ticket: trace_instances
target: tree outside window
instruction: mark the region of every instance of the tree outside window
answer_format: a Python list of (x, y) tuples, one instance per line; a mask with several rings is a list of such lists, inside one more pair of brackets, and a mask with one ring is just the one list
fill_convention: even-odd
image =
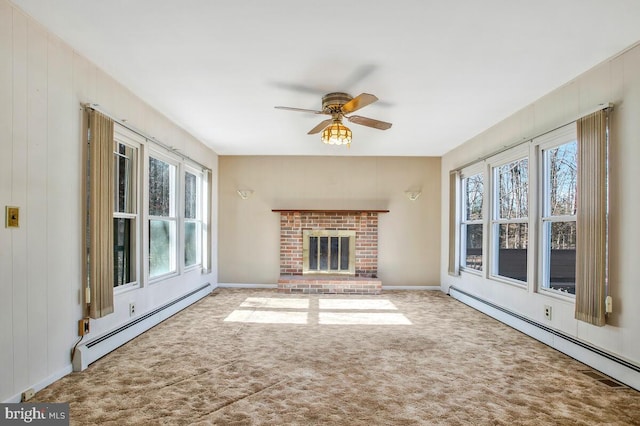
[(482, 172), (468, 177), (463, 177), (462, 182), (463, 201), (462, 208), (461, 233), (461, 254), (460, 259), (462, 268), (467, 268), (475, 270), (483, 270), (483, 216), (482, 211), (483, 207), (484, 185)]
[(542, 229), (543, 275), (542, 287), (569, 294), (575, 294), (576, 255), (577, 157), (577, 142), (575, 140), (542, 151), (543, 175), (543, 197), (541, 223)]
[(176, 246), (175, 189), (176, 166), (156, 158), (149, 156), (149, 276), (152, 278), (171, 273), (177, 270), (175, 258)]
[(493, 168), (494, 190), (494, 217), (492, 222), (494, 251), (493, 274), (523, 282), (527, 281), (527, 254), (529, 240), (528, 225), (528, 199), (529, 167), (527, 157)]
[(137, 282), (137, 264), (136, 260), (137, 244), (136, 234), (138, 218), (137, 193), (137, 148), (116, 140), (114, 152), (114, 183), (115, 189), (113, 222), (114, 244), (114, 288), (131, 285)]
[(184, 231), (184, 257), (185, 267), (190, 267), (201, 264), (202, 226), (202, 177), (200, 173), (186, 171), (185, 174), (184, 188), (185, 192)]

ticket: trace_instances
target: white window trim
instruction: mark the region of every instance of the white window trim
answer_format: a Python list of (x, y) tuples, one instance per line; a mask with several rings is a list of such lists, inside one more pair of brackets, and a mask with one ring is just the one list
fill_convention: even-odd
[[(457, 263), (461, 272), (482, 276), (486, 280), (509, 285), (534, 293), (575, 304), (575, 296), (567, 293), (543, 287), (543, 279), (549, 268), (548, 262), (545, 258), (543, 236), (545, 223), (574, 221), (578, 219), (574, 215), (560, 216), (543, 216), (545, 189), (549, 187), (544, 171), (543, 151), (576, 140), (576, 122), (572, 121), (542, 135), (510, 146), (492, 156), (480, 159), (459, 169), (459, 187), (456, 212), (457, 235), (455, 240), (457, 250), (459, 254)], [(483, 208), (483, 271), (463, 267), (461, 258), (464, 248), (462, 227), (469, 222), (463, 220), (464, 199), (462, 179), (483, 172), (484, 189)], [(494, 174), (497, 168), (505, 164), (525, 158), (528, 160), (528, 217), (522, 219), (496, 220), (499, 201), (497, 183)], [(499, 232), (496, 228), (496, 223), (527, 223), (528, 229), (527, 256), (527, 281), (525, 282), (497, 275), (497, 267), (499, 244)]]
[[(185, 234), (182, 235), (180, 254), (181, 264), (185, 272), (199, 268), (204, 270), (204, 257), (205, 253), (204, 249), (205, 245), (205, 207), (206, 199), (204, 191), (206, 187), (205, 180), (206, 173), (201, 169), (195, 168), (185, 163), (182, 169), (181, 175), (182, 179), (181, 187), (182, 189), (182, 198), (181, 196), (182, 205), (180, 208), (181, 225), (183, 232), (185, 227), (186, 223), (195, 223), (199, 225), (198, 246), (199, 253), (198, 260), (195, 264), (190, 265), (186, 265), (185, 256), (186, 253)], [(186, 218), (185, 214), (186, 202), (185, 196), (186, 172), (196, 176), (196, 219)]]
[[(487, 216), (486, 212), (487, 202), (487, 175), (485, 162), (481, 161), (462, 169), (460, 173), (460, 196), (458, 202), (460, 207), (459, 216), (459, 225), (458, 242), (460, 255), (458, 260), (460, 271), (477, 275), (483, 275), (487, 269), (486, 243), (486, 224)], [(464, 183), (466, 178), (474, 176), (479, 174), (482, 175), (483, 183), (482, 219), (476, 220), (465, 220), (466, 198), (466, 190)], [(467, 225), (473, 225), (478, 224), (482, 225), (482, 267), (480, 270), (468, 267), (464, 264), (465, 262), (464, 254), (466, 254), (466, 231)]]
[(135, 276), (135, 280), (129, 283), (114, 288), (114, 295), (122, 293), (142, 287), (142, 279), (143, 270), (140, 259), (143, 259), (141, 247), (143, 239), (141, 209), (142, 211), (142, 172), (143, 168), (141, 164), (143, 156), (143, 147), (145, 139), (119, 124), (114, 122), (114, 144), (120, 143), (136, 149), (136, 159), (132, 174), (135, 180), (134, 187), (136, 193), (134, 197), (136, 205), (135, 209), (136, 213), (128, 213), (114, 212), (113, 218), (122, 218), (135, 219), (135, 233), (136, 241), (134, 249)]
[(573, 221), (577, 223), (577, 215), (553, 216), (549, 216), (547, 209), (546, 196), (545, 192), (550, 185), (547, 179), (545, 172), (546, 162), (544, 156), (544, 152), (564, 144), (577, 140), (576, 127), (576, 123), (574, 122), (532, 140), (533, 143), (536, 148), (536, 156), (538, 160), (538, 167), (536, 167), (538, 187), (537, 195), (538, 205), (536, 212), (536, 219), (539, 223), (536, 235), (536, 239), (538, 247), (537, 252), (538, 257), (537, 268), (536, 290), (540, 293), (573, 302), (576, 296), (546, 287), (544, 286), (548, 281), (548, 277), (550, 269), (550, 260), (547, 254), (546, 249), (545, 223)]
[[(532, 164), (530, 152), (530, 142), (525, 142), (506, 151), (487, 159), (488, 171), (487, 175), (489, 178), (485, 185), (489, 190), (490, 209), (485, 216), (488, 216), (488, 249), (485, 257), (488, 267), (486, 268), (489, 279), (503, 283), (510, 284), (527, 290), (532, 278), (529, 272), (532, 259), (531, 253), (532, 243), (531, 205), (532, 199)], [(496, 174), (499, 167), (514, 161), (518, 161), (524, 159), (528, 159), (528, 189), (527, 193), (528, 205), (528, 217), (515, 219), (500, 219), (496, 217), (499, 210), (499, 195), (497, 192), (499, 189), (496, 184)], [(498, 274), (499, 226), (506, 223), (526, 223), (528, 228), (527, 255), (527, 281), (522, 281), (499, 275)]]
[[(84, 104), (84, 106), (97, 110), (114, 121), (114, 141), (119, 142), (125, 142), (137, 149), (135, 183), (137, 210), (135, 214), (115, 212), (115, 208), (112, 208), (112, 217), (136, 217), (135, 243), (135, 269), (136, 281), (114, 288), (114, 295), (137, 289), (142, 289), (150, 284), (166, 280), (185, 273), (184, 261), (179, 259), (185, 257), (179, 246), (183, 238), (181, 226), (184, 212), (180, 213), (180, 204), (185, 191), (180, 188), (182, 172), (187, 166), (198, 172), (202, 176), (201, 205), (200, 211), (201, 217), (201, 248), (200, 265), (202, 274), (210, 273), (212, 266), (210, 237), (213, 233), (209, 226), (216, 221), (212, 216), (211, 205), (213, 199), (210, 190), (216, 184), (210, 168), (188, 156), (182, 154), (170, 146), (116, 118), (111, 114), (99, 108), (94, 104)], [(175, 250), (173, 257), (176, 265), (175, 272), (157, 276), (150, 280), (149, 275), (149, 221), (148, 200), (149, 160), (150, 156), (169, 163), (176, 167), (175, 171), (176, 177), (174, 181), (175, 206), (175, 212), (172, 218), (176, 220)]]
[[(178, 260), (179, 250), (181, 245), (182, 231), (179, 225), (180, 221), (178, 216), (181, 203), (180, 198), (184, 191), (178, 191), (181, 172), (181, 161), (161, 151), (151, 148), (145, 158), (145, 196), (144, 205), (146, 234), (145, 243), (145, 269), (147, 278), (149, 283), (153, 284), (181, 274), (182, 272), (181, 265), (183, 263)], [(150, 235), (148, 230), (151, 220), (164, 220), (172, 223), (175, 230), (175, 240), (172, 249), (171, 257), (172, 271), (159, 275), (151, 277), (149, 261), (150, 257), (149, 249)], [(170, 207), (170, 214), (168, 217), (151, 215), (149, 213), (149, 159), (153, 158), (167, 163), (173, 166), (173, 177), (170, 183), (170, 194), (172, 194), (172, 203)]]
[(202, 196), (203, 194), (202, 203), (202, 249), (201, 256), (202, 268), (201, 272), (204, 274), (210, 272), (211, 265), (209, 240), (211, 234), (210, 224), (213, 219), (210, 212), (211, 195), (209, 191), (211, 171), (207, 169), (203, 169), (202, 173), (203, 177), (202, 182)]

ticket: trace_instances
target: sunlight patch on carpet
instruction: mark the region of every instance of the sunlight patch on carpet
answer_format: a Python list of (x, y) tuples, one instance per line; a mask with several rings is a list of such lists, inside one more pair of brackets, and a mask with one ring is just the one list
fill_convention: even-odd
[(398, 311), (397, 307), (388, 299), (319, 299), (313, 310), (309, 299), (301, 298), (248, 297), (228, 316), (223, 321), (228, 322), (256, 323), (269, 324), (291, 324), (350, 325), (412, 325), (411, 321), (402, 313), (389, 311)]
[(282, 309), (286, 308), (293, 309), (309, 309), (309, 299), (274, 298), (264, 297), (249, 297), (239, 306), (245, 308), (271, 308)]
[(365, 313), (361, 312), (353, 313), (331, 312), (319, 312), (319, 324), (326, 325), (413, 325), (403, 314), (397, 313)]
[(283, 324), (307, 324), (307, 320), (308, 312), (269, 311), (241, 310), (235, 310), (223, 321), (228, 322), (260, 323)]
[(380, 300), (376, 299), (319, 299), (319, 309), (324, 310), (397, 310), (397, 308), (390, 300), (384, 299)]

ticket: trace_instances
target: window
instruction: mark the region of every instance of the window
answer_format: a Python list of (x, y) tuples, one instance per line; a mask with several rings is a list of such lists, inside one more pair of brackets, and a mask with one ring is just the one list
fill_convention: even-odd
[(138, 251), (138, 225), (139, 221), (138, 204), (138, 144), (121, 129), (117, 129), (114, 133), (114, 209), (113, 218), (114, 250), (114, 288), (122, 288), (137, 285), (139, 281), (138, 276), (137, 258)]
[(482, 173), (478, 173), (467, 177), (463, 175), (461, 182), (462, 186), (462, 201), (460, 243), (460, 267), (475, 270), (483, 270), (483, 208), (484, 186)]
[[(459, 171), (460, 181), (454, 212), (460, 217), (455, 221), (459, 237), (450, 237), (451, 241), (457, 241), (460, 258), (455, 264), (467, 272), (482, 269), (488, 258), (488, 277), (524, 286), (535, 278), (535, 287), (526, 287), (543, 294), (576, 298), (576, 283), (582, 284), (577, 239), (580, 227), (592, 228), (603, 222), (600, 217), (590, 225), (578, 224), (578, 211), (594, 212), (604, 205), (597, 195), (601, 192), (606, 193), (606, 174), (583, 187), (588, 189), (579, 197), (578, 180), (590, 174), (591, 167), (606, 170), (606, 159), (598, 158), (587, 166), (581, 164), (579, 154), (590, 147), (581, 143), (601, 144), (594, 148), (606, 153), (606, 116), (595, 119), (602, 121), (596, 141), (578, 142), (578, 122), (566, 125), (500, 153), (486, 160), (482, 160)], [(490, 214), (483, 211), (483, 191), (489, 185), (484, 205), (490, 206)], [(597, 260), (597, 255), (586, 256), (585, 265), (606, 260)], [(488, 253), (483, 253), (482, 238), (488, 243)], [(483, 170), (489, 170), (488, 179), (483, 183)], [(487, 225), (488, 235), (483, 236), (483, 222)], [(584, 243), (582, 250), (593, 247)], [(589, 232), (583, 231), (582, 238)], [(531, 200), (530, 193), (535, 195)]]
[(149, 277), (153, 278), (172, 273), (177, 272), (176, 257), (176, 221), (176, 165), (167, 162), (157, 158), (150, 156), (149, 161), (149, 269)]
[[(87, 281), (91, 287), (93, 301), (99, 300), (100, 304), (92, 304), (91, 316), (97, 318), (113, 312), (113, 295), (143, 286), (149, 283), (172, 278), (187, 271), (192, 275), (210, 272), (210, 239), (208, 202), (211, 171), (190, 158), (171, 152), (164, 146), (92, 109), (87, 109), (87, 154), (86, 173), (87, 183), (86, 206), (86, 227)], [(94, 282), (102, 284), (97, 292)]]
[(202, 231), (203, 225), (202, 198), (202, 173), (194, 171), (186, 171), (184, 175), (184, 196), (185, 200), (184, 215), (184, 262), (185, 268), (196, 266), (202, 263)]
[(529, 167), (528, 158), (521, 158), (493, 167), (493, 196), (492, 243), (493, 255), (492, 274), (522, 282), (527, 282), (527, 254), (529, 239), (528, 208)]
[(540, 145), (542, 173), (542, 188), (540, 221), (541, 225), (540, 234), (541, 258), (541, 288), (575, 295), (576, 259), (576, 234), (577, 146), (575, 127), (570, 127), (570, 129), (553, 133), (551, 139)]

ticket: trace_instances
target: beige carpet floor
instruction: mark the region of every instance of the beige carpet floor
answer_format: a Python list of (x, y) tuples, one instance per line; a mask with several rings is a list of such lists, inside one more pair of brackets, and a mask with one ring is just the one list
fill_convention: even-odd
[(109, 425), (517, 425), (640, 425), (640, 393), (630, 388), (612, 388), (584, 373), (588, 367), (436, 291), (389, 291), (380, 296), (285, 296), (270, 290), (218, 289), (207, 297), (91, 365), (86, 371), (69, 375), (37, 393), (34, 402), (70, 402), (71, 424)]

